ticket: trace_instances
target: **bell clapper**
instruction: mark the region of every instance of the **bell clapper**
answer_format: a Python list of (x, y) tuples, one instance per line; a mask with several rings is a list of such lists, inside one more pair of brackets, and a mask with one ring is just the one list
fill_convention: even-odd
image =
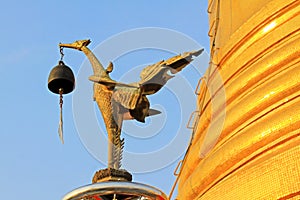
[(60, 99), (59, 103), (60, 107), (60, 115), (59, 126), (58, 131), (60, 139), (62, 143), (63, 144), (64, 144), (63, 133), (63, 119), (62, 114), (63, 98), (63, 88), (60, 88), (59, 91)]

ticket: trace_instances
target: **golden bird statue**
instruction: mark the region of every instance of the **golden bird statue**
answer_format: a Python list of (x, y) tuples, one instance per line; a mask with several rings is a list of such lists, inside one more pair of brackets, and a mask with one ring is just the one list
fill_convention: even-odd
[(113, 70), (113, 65), (111, 61), (106, 70), (88, 47), (91, 41), (89, 40), (78, 40), (73, 43), (67, 44), (59, 44), (60, 48), (69, 48), (76, 49), (83, 52), (86, 55), (92, 66), (94, 75), (90, 76), (89, 79), (94, 82), (94, 98), (102, 114), (108, 135), (108, 168), (118, 169), (121, 167), (122, 151), (124, 144), (124, 137), (122, 140), (121, 137), (122, 121), (128, 119), (134, 119), (140, 122), (145, 122), (145, 117), (161, 113), (158, 111), (150, 108), (150, 104), (146, 96), (158, 92), (166, 83), (170, 79), (174, 77), (170, 74), (175, 74), (180, 71), (192, 61), (194, 56), (198, 56), (203, 52), (203, 48), (197, 51), (188, 52), (173, 57), (165, 61), (163, 60), (155, 64), (148, 66), (142, 70), (140, 76), (141, 80), (139, 82), (128, 84), (117, 82), (111, 79), (109, 75)]

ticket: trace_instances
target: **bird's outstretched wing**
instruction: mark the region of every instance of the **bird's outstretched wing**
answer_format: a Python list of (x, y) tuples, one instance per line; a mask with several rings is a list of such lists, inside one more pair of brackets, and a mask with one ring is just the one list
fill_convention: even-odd
[[(130, 84), (129, 83), (130, 87), (124, 84), (122, 85), (120, 84), (116, 86), (112, 95), (113, 100), (119, 103), (120, 105), (129, 110), (130, 116), (140, 122), (144, 122), (146, 117), (150, 115), (150, 104), (146, 96), (153, 94), (160, 90), (173, 75), (180, 71), (192, 61), (194, 57), (199, 55), (203, 52), (203, 48), (201, 50), (183, 53), (183, 54), (175, 56), (165, 61), (161, 61), (153, 65), (148, 66), (142, 70), (140, 76), (141, 80), (139, 82)], [(157, 114), (159, 111), (156, 111)]]
[(203, 49), (201, 49), (197, 51), (188, 52), (175, 56), (165, 61), (161, 61), (153, 65), (148, 66), (142, 70), (141, 74), (140, 75), (141, 80), (137, 83), (141, 86), (142, 92), (142, 94), (147, 95), (153, 94), (160, 90), (166, 83), (168, 80), (174, 77), (173, 74), (175, 74), (180, 71), (192, 61), (194, 57), (200, 55), (203, 51)]

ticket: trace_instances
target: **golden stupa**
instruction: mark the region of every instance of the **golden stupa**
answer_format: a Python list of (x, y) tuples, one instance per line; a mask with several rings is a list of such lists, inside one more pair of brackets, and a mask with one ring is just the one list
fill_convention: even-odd
[(210, 21), (210, 29), (209, 33), (211, 48), (211, 54), (210, 65), (205, 74), (200, 80), (196, 92), (198, 96), (198, 109), (194, 112), (193, 135), (190, 145), (182, 162), (178, 178), (178, 193), (176, 199), (181, 200), (213, 200), (300, 199), (300, 36), (300, 0), (209, 0), (208, 9)]

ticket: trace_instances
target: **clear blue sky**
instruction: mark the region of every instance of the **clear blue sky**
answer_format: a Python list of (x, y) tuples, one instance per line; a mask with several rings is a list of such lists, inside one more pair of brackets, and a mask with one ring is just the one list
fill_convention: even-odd
[[(78, 133), (78, 128), (74, 119), (74, 94), (66, 95), (64, 99), (64, 123), (65, 145), (60, 144), (57, 132), (58, 120), (58, 97), (49, 92), (47, 88), (47, 80), (49, 72), (57, 63), (59, 59), (58, 42), (72, 42), (76, 40), (88, 38), (92, 40), (91, 49), (96, 48), (100, 43), (125, 31), (133, 30), (137, 28), (154, 27), (177, 31), (193, 39), (208, 51), (209, 47), (207, 5), (207, 0), (165, 1), (143, 1), (139, 0), (123, 1), (44, 1), (18, 1), (12, 0), (1, 3), (0, 22), (1, 27), (0, 36), (1, 40), (0, 57), (1, 119), (0, 138), (0, 187), (1, 199), (11, 199), (50, 200), (59, 199), (68, 192), (76, 188), (90, 183), (95, 171), (106, 167), (96, 157), (88, 152), (81, 139), (83, 133)], [(177, 94), (171, 92), (170, 99), (166, 96), (169, 90), (163, 90), (150, 101), (163, 111), (162, 118), (169, 123), (163, 123), (164, 128), (158, 130), (157, 137), (140, 138), (124, 134), (126, 142), (126, 151), (147, 153), (149, 151), (157, 151), (164, 147), (163, 143), (156, 146), (150, 141), (166, 143), (172, 139), (172, 126), (183, 127), (188, 123), (186, 117), (177, 119), (173, 118), (176, 113)], [(115, 61), (113, 76), (117, 79), (134, 67), (151, 63), (168, 58), (171, 54), (151, 49), (147, 51), (142, 51), (120, 56)], [(174, 163), (170, 163), (165, 167), (151, 172), (133, 173), (134, 181), (149, 184), (159, 188), (168, 195), (175, 179), (173, 172), (178, 160)], [(75, 74), (80, 74), (80, 67), (84, 64), (85, 57), (82, 53), (70, 50), (65, 50), (65, 61), (73, 70)], [(187, 80), (193, 71), (186, 68), (183, 73)], [(191, 87), (195, 88), (198, 80), (190, 80)], [(123, 129), (131, 132), (130, 125), (126, 122)], [(190, 129), (184, 134), (188, 141), (190, 134)], [(153, 159), (142, 163), (150, 166)], [(146, 124), (146, 129), (151, 131), (153, 127)], [(204, 73), (206, 65), (200, 71)], [(136, 159), (134, 165), (140, 165)], [(84, 127), (88, 132), (90, 127)], [(196, 104), (192, 100), (189, 104)], [(125, 162), (132, 162), (125, 158)], [(86, 82), (89, 83), (86, 75)]]

